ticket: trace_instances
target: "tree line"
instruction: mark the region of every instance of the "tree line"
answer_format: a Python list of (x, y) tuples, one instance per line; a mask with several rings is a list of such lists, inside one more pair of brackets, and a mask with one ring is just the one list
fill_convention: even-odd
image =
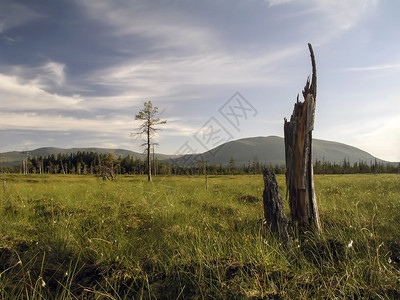
[(352, 164), (349, 162), (348, 158), (344, 158), (341, 163), (335, 163), (327, 162), (323, 160), (316, 160), (313, 167), (315, 174), (353, 174), (384, 173), (400, 173), (400, 163), (396, 165), (389, 163), (383, 163), (376, 160), (367, 162), (361, 160)]
[[(29, 157), (17, 167), (3, 167), (1, 172), (44, 174), (73, 174), (84, 175), (88, 174), (99, 175), (104, 175), (105, 172), (111, 174), (125, 174), (136, 175), (147, 174), (148, 167), (147, 160), (132, 156), (121, 156), (117, 157), (113, 154), (101, 154), (94, 152), (77, 151), (77, 153), (67, 154), (54, 154), (42, 156)], [(352, 164), (346, 158), (340, 163), (334, 163), (318, 160), (314, 161), (314, 174), (346, 174), (369, 173), (400, 173), (400, 165), (386, 164), (376, 161), (365, 162), (361, 161)], [(206, 164), (207, 175), (234, 175), (261, 174), (263, 169), (268, 168), (276, 174), (285, 174), (286, 170), (284, 165), (263, 163), (260, 162), (256, 159), (245, 164), (238, 165), (233, 157), (231, 157), (228, 164)], [(201, 175), (204, 171), (200, 161), (194, 161), (191, 165), (185, 166), (176, 165), (173, 160), (165, 161), (160, 161), (156, 158), (151, 160), (153, 175)]]

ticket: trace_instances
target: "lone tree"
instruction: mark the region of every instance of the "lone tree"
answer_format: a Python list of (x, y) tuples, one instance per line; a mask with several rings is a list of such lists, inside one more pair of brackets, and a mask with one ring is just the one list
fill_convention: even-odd
[(311, 228), (321, 230), (320, 222), (315, 192), (314, 186), (312, 156), (312, 131), (314, 127), (314, 123), (317, 89), (317, 80), (315, 58), (311, 44), (308, 44), (311, 58), (312, 68), (312, 79), (308, 78), (303, 91), (304, 102), (299, 101), (299, 96), (297, 96), (297, 100), (289, 122), (285, 117), (284, 126), (285, 151), (286, 167), (286, 182), (292, 220), (300, 229)]
[(135, 115), (135, 120), (138, 120), (142, 122), (136, 133), (133, 134), (140, 137), (144, 137), (143, 139), (144, 143), (141, 145), (146, 148), (147, 160), (147, 167), (148, 181), (152, 181), (151, 172), (151, 151), (152, 139), (156, 131), (160, 130), (157, 125), (166, 124), (167, 120), (160, 120), (160, 118), (155, 118), (158, 113), (158, 107), (153, 106), (152, 101), (148, 101), (144, 103), (144, 107), (139, 113)]

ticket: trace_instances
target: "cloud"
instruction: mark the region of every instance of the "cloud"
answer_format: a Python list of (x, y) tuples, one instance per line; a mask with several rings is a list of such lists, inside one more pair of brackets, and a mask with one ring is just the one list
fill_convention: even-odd
[(367, 82), (371, 82), (379, 80), (384, 80), (391, 81), (398, 77), (400, 69), (400, 63), (392, 63), (386, 64), (382, 63), (384, 64), (373, 65), (361, 67), (351, 67), (344, 70), (346, 71), (356, 73), (358, 80), (366, 81)]
[(292, 0), (265, 0), (265, 4), (266, 2), (270, 7), (272, 6), (276, 6), (286, 4), (292, 2)]
[(20, 43), (22, 42), (22, 38), (21, 37), (17, 37), (3, 36), (2, 38), (5, 42), (7, 45), (11, 45), (15, 44)]
[[(90, 77), (93, 83), (110, 87), (117, 87), (124, 91), (133, 99), (143, 99), (147, 97), (161, 97), (165, 98), (180, 95), (180, 99), (189, 99), (195, 97), (203, 97), (210, 87), (218, 87), (229, 86), (235, 89), (241, 86), (278, 86), (288, 83), (281, 70), (288, 66), (291, 60), (304, 51), (303, 47), (294, 45), (285, 49), (257, 56), (241, 55), (236, 55), (220, 51), (213, 54), (176, 57), (163, 57), (159, 59), (144, 60), (140, 59), (133, 59), (122, 64), (98, 71)], [(191, 93), (190, 90), (195, 90), (196, 94)]]
[(396, 63), (393, 64), (379, 65), (363, 67), (357, 67), (349, 68), (348, 71), (359, 71), (363, 72), (368, 71), (377, 71), (396, 70), (400, 70), (400, 64)]
[[(202, 98), (206, 90), (198, 92), (198, 87), (235, 86), (262, 86), (267, 87), (280, 85), (287, 80), (287, 73), (283, 74), (298, 55), (304, 52), (304, 37), (318, 45), (329, 42), (356, 24), (360, 18), (376, 6), (377, 0), (301, 1), (272, 0), (267, 2), (274, 7), (286, 3), (285, 8), (292, 13), (307, 12), (301, 19), (303, 30), (301, 37), (301, 44), (286, 42), (279, 50), (269, 45), (264, 52), (254, 49), (250, 50), (246, 47), (229, 47), (231, 41), (223, 35), (223, 30), (212, 21), (206, 23), (207, 17), (203, 15), (203, 20), (199, 21), (199, 17), (185, 11), (171, 8), (163, 3), (156, 5), (150, 2), (121, 0), (112, 2), (101, 0), (95, 1), (76, 2), (84, 7), (85, 11), (89, 17), (106, 25), (109, 29), (108, 33), (113, 39), (117, 37), (118, 50), (128, 55), (120, 62), (89, 74), (87, 83), (111, 91), (116, 95), (126, 96), (137, 100), (149, 97), (161, 97), (166, 98), (180, 94), (190, 98), (195, 97)], [(136, 47), (137, 42), (145, 44), (147, 51), (137, 52), (129, 48)], [(283, 35), (289, 29), (282, 27)], [(263, 47), (261, 40), (259, 47)]]
[(320, 99), (331, 102), (332, 106), (325, 105), (323, 109), (321, 105), (317, 110), (316, 121), (315, 136), (324, 139), (339, 141), (359, 148), (379, 158), (390, 161), (400, 161), (400, 106), (398, 105), (400, 97), (398, 91), (392, 87), (388, 90), (384, 87), (380, 88), (375, 84), (367, 82), (363, 90), (347, 94), (341, 91), (340, 96), (344, 101), (338, 104), (333, 97), (331, 100), (329, 96)]
[(33, 21), (43, 18), (43, 15), (36, 12), (25, 6), (18, 3), (2, 0), (0, 2), (0, 12), (2, 12), (0, 16), (0, 33), (3, 33), (13, 28), (28, 24)]
[(324, 0), (317, 0), (313, 3), (315, 4), (319, 11), (323, 13), (323, 18), (328, 18), (329, 22), (340, 30), (347, 30), (354, 26), (362, 17), (371, 12), (376, 8), (378, 1), (376, 0), (340, 0), (336, 1)]
[[(186, 124), (182, 122), (182, 119), (177, 117), (169, 117), (166, 124), (161, 126), (160, 129), (163, 130), (156, 135), (160, 136), (164, 136), (162, 137), (171, 136), (191, 136), (195, 134), (198, 130), (198, 126)], [(136, 120), (135, 125), (139, 125)]]
[(356, 137), (356, 145), (361, 148), (380, 158), (383, 158), (387, 160), (400, 162), (400, 114), (397, 117), (385, 120), (384, 120), (382, 124), (369, 132)]
[[(89, 17), (106, 24), (110, 27), (112, 36), (127, 39), (127, 37), (140, 37), (145, 39), (144, 43), (148, 43), (147, 48), (148, 52), (172, 49), (187, 50), (194, 51), (198, 53), (213, 49), (220, 43), (215, 32), (203, 24), (199, 25), (195, 25), (195, 21), (163, 4), (157, 5), (146, 1), (146, 5), (137, 1), (115, 1), (111, 2), (102, 0), (80, 2), (79, 0), (78, 4), (84, 7)], [(132, 51), (127, 49), (126, 51)]]
[(19, 78), (19, 81), (22, 82), (37, 86), (38, 88), (45, 89), (50, 89), (54, 88), (59, 87), (65, 84), (66, 78), (65, 70), (66, 68), (65, 64), (53, 61), (49, 61), (39, 66), (26, 66), (16, 65), (11, 67), (5, 68), (8, 74), (11, 74)]
[(0, 126), (4, 129), (23, 129), (47, 131), (71, 131), (84, 129), (86, 131), (109, 133), (123, 132), (128, 133), (133, 124), (132, 118), (121, 116), (112, 120), (100, 118), (91, 119), (87, 118), (79, 119), (71, 116), (67, 117), (60, 114), (59, 115), (34, 112), (17, 112), (15, 113), (0, 113)]
[[(96, 117), (91, 117), (79, 118), (71, 116), (64, 116), (60, 114), (49, 114), (45, 112), (17, 112), (13, 113), (0, 113), (0, 127), (7, 136), (9, 131), (14, 136), (18, 136), (18, 132), (26, 137), (24, 144), (33, 147), (32, 145), (43, 146), (48, 146), (55, 143), (59, 145), (67, 140), (73, 140), (75, 146), (79, 146), (92, 144), (100, 147), (110, 146), (112, 143), (114, 148), (130, 145), (140, 144), (140, 139), (135, 139), (129, 136), (140, 125), (129, 115), (119, 115), (118, 118)], [(167, 124), (163, 125), (154, 137), (158, 141), (163, 140), (169, 137), (175, 137), (190, 136), (197, 131), (197, 127), (183, 124), (181, 120), (172, 118), (168, 118)], [(37, 141), (25, 141), (32, 136), (43, 136)], [(6, 137), (7, 140), (15, 137)], [(48, 137), (53, 137), (50, 141)]]
[[(61, 41), (73, 45), (73, 51), (57, 51), (62, 45), (54, 46), (53, 32), (70, 32), (62, 29), (65, 24), (60, 24), (60, 31), (50, 30), (39, 49), (24, 30), (18, 31), (19, 39), (5, 31), (16, 27), (32, 25), (29, 32), (36, 30), (34, 21), (50, 21), (29, 8), (15, 2), (0, 0), (0, 12), (11, 12), (0, 20), (0, 39), (15, 46), (7, 47), (8, 51), (26, 45), (25, 60), (10, 56), (26, 63), (35, 55), (32, 65), (3, 66), (0, 75), (0, 128), (27, 130), (31, 128), (36, 132), (54, 132), (54, 143), (63, 143), (63, 133), (85, 131), (74, 141), (77, 145), (91, 141), (95, 144), (124, 143), (134, 129), (134, 114), (147, 98), (168, 109), (165, 117), (168, 121), (159, 138), (177, 139), (193, 135), (217, 108), (216, 99), (226, 99), (235, 91), (246, 93), (265, 110), (266, 120), (270, 120), (270, 115), (287, 116), (293, 105), (287, 103), (288, 111), (284, 114), (288, 91), (294, 90), (292, 97), (303, 88), (305, 74), (310, 68), (306, 42), (310, 40), (321, 57), (321, 88), (332, 74), (331, 61), (323, 66), (323, 56), (342, 49), (332, 41), (342, 36), (347, 44), (346, 34), (363, 22), (365, 17), (373, 14), (380, 1), (368, 0), (295, 0), (242, 0), (234, 4), (229, 1), (182, 2), (168, 1), (91, 0), (74, 2), (77, 7), (70, 8), (71, 18), (88, 33), (95, 27), (96, 31), (88, 40), (79, 40), (79, 34), (71, 40), (68, 34)], [(389, 100), (382, 100), (381, 92), (360, 94), (358, 87), (351, 96), (345, 95), (346, 89), (342, 85), (340, 98), (349, 114), (339, 111), (336, 119), (334, 108), (326, 114), (338, 122), (343, 119), (343, 130), (331, 129), (325, 139), (349, 137), (346, 142), (352, 143), (355, 136), (362, 136), (371, 143), (376, 136), (385, 135), (395, 137), (390, 131), (391, 122), (377, 124), (381, 130), (369, 136), (366, 132), (375, 132), (376, 126), (368, 127), (368, 131), (360, 131), (359, 119), (371, 118), (369, 108), (388, 120), (387, 107), (381, 109), (368, 105), (370, 99), (392, 104)], [(356, 67), (349, 70), (361, 76), (352, 76), (359, 81), (365, 71), (372, 75), (399, 71), (399, 63), (384, 62), (369, 66), (353, 62)], [(45, 63), (37, 64), (37, 53), (49, 59)], [(243, 129), (243, 134), (254, 134), (255, 128)], [(86, 61), (88, 48), (91, 52), (90, 63), (79, 64)], [(318, 47), (323, 44), (330, 45), (319, 52)], [(330, 106), (321, 100), (320, 108)], [(15, 45), (19, 40), (27, 44)], [(72, 56), (61, 58), (67, 52)], [(57, 14), (50, 5), (48, 10)], [(336, 85), (341, 81), (329, 81)], [(352, 132), (344, 131), (351, 126)], [(268, 124), (267, 131), (274, 124)]]
[[(20, 129), (14, 129), (10, 130), (1, 130), (0, 139), (2, 146), (2, 151), (12, 151), (31, 150), (43, 147), (47, 147), (51, 146), (64, 148), (83, 147), (90, 147), (119, 148), (132, 149), (136, 143), (132, 140), (126, 132), (114, 133), (109, 133), (89, 131), (82, 129), (70, 131), (56, 131), (48, 130), (44, 131), (40, 130)], [(141, 150), (138, 146), (134, 149)]]
[(44, 64), (44, 65), (37, 68), (33, 71), (36, 71), (38, 75), (37, 76), (34, 80), (38, 82), (40, 85), (44, 86), (53, 85), (60, 86), (64, 84), (65, 82), (65, 64), (64, 64), (51, 61)]
[(59, 109), (75, 109), (79, 107), (79, 103), (83, 100), (78, 96), (73, 96), (71, 97), (48, 93), (39, 86), (38, 86), (33, 83), (21, 83), (17, 77), (0, 74), (0, 98), (1, 96), (0, 107), (1, 111), (17, 111), (36, 110)]
[[(0, 74), (0, 126), (3, 130), (12, 129), (23, 129), (47, 131), (70, 131), (84, 129), (87, 131), (96, 131), (112, 133), (123, 132), (126, 136), (134, 129), (135, 125), (133, 121), (133, 108), (140, 100), (131, 102), (136, 99), (133, 95), (126, 94), (109, 97), (82, 97), (78, 95), (66, 96), (48, 92), (42, 88), (38, 80), (31, 80), (27, 82), (15, 76)], [(169, 121), (167, 125), (168, 131), (170, 135), (187, 134), (194, 132), (194, 128), (190, 128), (180, 123), (178, 119), (168, 118)], [(47, 64), (39, 68), (46, 70), (51, 74), (61, 72), (58, 64)]]
[(334, 1), (326, 0), (301, 0), (291, 2), (286, 17), (298, 19), (301, 36), (307, 36), (309, 40), (312, 40), (315, 46), (328, 44), (359, 24), (362, 19), (368, 15), (376, 11), (379, 1), (377, 0), (338, 0)]

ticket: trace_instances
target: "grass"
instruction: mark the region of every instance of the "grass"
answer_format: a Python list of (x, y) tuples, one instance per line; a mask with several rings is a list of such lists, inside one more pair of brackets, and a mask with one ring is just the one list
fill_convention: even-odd
[[(120, 176), (114, 181), (104, 182), (90, 176), (52, 175), (3, 175), (0, 201), (0, 299), (32, 299), (179, 299), (286, 298), (290, 299), (329, 298), (400, 298), (400, 175), (334, 175), (317, 176), (315, 181), (323, 233), (317, 236), (309, 232), (294, 239), (292, 251), (286, 251), (277, 239), (263, 227), (263, 211), (262, 200), (263, 184), (261, 176), (209, 176), (209, 189), (205, 190), (203, 177), (155, 177), (153, 183), (147, 182), (144, 176)], [(284, 176), (278, 176), (281, 194), (285, 195)]]

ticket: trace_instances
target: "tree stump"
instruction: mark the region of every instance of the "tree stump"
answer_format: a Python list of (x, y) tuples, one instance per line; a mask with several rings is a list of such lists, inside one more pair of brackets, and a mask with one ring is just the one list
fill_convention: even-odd
[(276, 180), (275, 174), (271, 172), (267, 169), (264, 169), (263, 172), (264, 183), (265, 187), (264, 188), (263, 197), (264, 215), (266, 223), (272, 232), (279, 234), (285, 246), (290, 246), (291, 239), (290, 238), (287, 231), (288, 222), (284, 212), (284, 210), (282, 198), (279, 192), (279, 187)]
[(299, 102), (299, 96), (297, 96), (297, 102), (294, 106), (294, 110), (291, 116), (290, 122), (284, 119), (284, 130), (285, 148), (287, 196), (289, 193), (289, 201), (292, 221), (300, 228), (307, 229), (316, 228), (319, 232), (321, 228), (315, 193), (313, 176), (312, 153), (312, 132), (314, 125), (317, 86), (316, 67), (313, 50), (311, 44), (308, 44), (312, 65), (312, 82), (309, 77), (302, 93), (305, 100), (304, 102)]

